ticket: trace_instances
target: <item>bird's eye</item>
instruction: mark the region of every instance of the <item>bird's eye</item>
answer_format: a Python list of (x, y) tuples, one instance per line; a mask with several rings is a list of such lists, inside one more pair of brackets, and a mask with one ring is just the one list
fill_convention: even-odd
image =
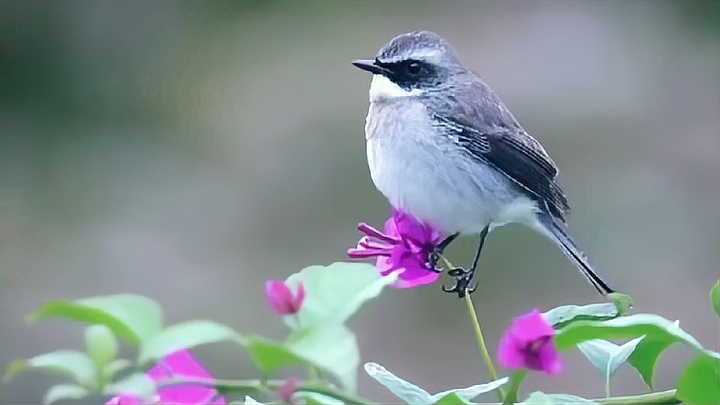
[(408, 74), (413, 75), (417, 75), (421, 72), (422, 68), (420, 64), (416, 62), (412, 62), (407, 65), (406, 66), (406, 70)]

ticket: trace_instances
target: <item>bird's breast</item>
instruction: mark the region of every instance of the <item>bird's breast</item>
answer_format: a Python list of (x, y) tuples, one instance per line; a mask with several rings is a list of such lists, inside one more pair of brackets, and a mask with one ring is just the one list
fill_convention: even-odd
[(507, 184), (508, 180), (491, 167), (471, 160), (441, 132), (433, 125), (424, 106), (406, 99), (401, 103), (371, 103), (366, 123), (367, 156), (371, 177), (378, 190), (382, 192), (393, 206), (410, 214), (419, 220), (448, 233), (476, 233), (497, 218), (503, 208), (517, 196)]

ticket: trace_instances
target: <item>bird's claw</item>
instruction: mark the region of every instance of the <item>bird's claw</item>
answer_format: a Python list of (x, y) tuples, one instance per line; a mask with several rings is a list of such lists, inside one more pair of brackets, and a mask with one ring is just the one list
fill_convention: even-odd
[(438, 263), (442, 254), (442, 249), (436, 246), (430, 250), (426, 264), (426, 268), (431, 271), (438, 273), (442, 273), (442, 269), (437, 268)]
[(454, 277), (456, 282), (454, 286), (448, 288), (443, 285), (442, 290), (449, 293), (457, 293), (459, 298), (463, 298), (467, 294), (473, 293), (477, 288), (478, 282), (471, 286), (470, 283), (474, 275), (474, 271), (461, 268), (455, 268), (448, 271), (448, 274), (453, 277)]

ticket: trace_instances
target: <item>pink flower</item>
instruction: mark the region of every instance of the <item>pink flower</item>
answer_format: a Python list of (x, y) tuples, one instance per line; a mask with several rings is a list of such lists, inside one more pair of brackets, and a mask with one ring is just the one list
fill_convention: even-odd
[(439, 272), (427, 267), (428, 257), (432, 249), (444, 239), (444, 235), (439, 231), (429, 226), (419, 222), (411, 216), (393, 208), (391, 217), (386, 221), (382, 232), (365, 223), (360, 223), (357, 228), (365, 235), (359, 241), (357, 247), (348, 250), (348, 255), (352, 258), (360, 258), (377, 257), (376, 266), (383, 276), (395, 271), (401, 270), (398, 281), (393, 286), (399, 288), (411, 288), (422, 285), (430, 284), (438, 280), (440, 276)]
[(285, 281), (275, 280), (268, 280), (266, 283), (266, 297), (269, 305), (273, 311), (279, 315), (295, 314), (299, 311), (304, 300), (306, 292), (302, 283), (298, 285), (296, 296), (284, 282)]
[[(148, 371), (148, 376), (157, 384), (161, 384), (175, 378), (201, 379), (210, 381), (215, 378), (199, 364), (189, 350), (180, 350), (164, 358)], [(216, 399), (217, 391), (213, 388), (200, 385), (173, 385), (159, 388), (151, 404), (169, 404), (224, 405), (227, 401), (222, 397)], [(134, 395), (122, 394), (109, 400), (105, 405), (140, 405), (149, 403)]]
[(504, 367), (512, 369), (528, 368), (533, 370), (542, 371), (548, 374), (557, 374), (563, 370), (563, 364), (558, 355), (553, 339), (556, 331), (543, 317), (537, 308), (529, 313), (515, 318), (510, 326), (505, 332), (500, 342), (499, 351), (499, 361)]

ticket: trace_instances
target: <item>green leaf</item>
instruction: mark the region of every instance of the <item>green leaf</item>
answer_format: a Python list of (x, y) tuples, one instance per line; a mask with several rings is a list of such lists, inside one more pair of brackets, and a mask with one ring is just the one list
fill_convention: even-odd
[(147, 373), (136, 373), (130, 375), (115, 383), (106, 385), (103, 391), (103, 395), (116, 395), (121, 394), (134, 395), (143, 398), (147, 398), (156, 392), (156, 384)]
[(307, 364), (316, 366), (332, 374), (350, 391), (355, 390), (357, 369), (359, 362), (359, 354), (354, 335), (342, 325), (334, 324), (301, 330), (292, 334), (286, 343), (281, 343), (272, 341), (263, 337), (253, 336), (247, 338), (245, 346), (256, 364), (266, 378), (276, 369), (299, 364)]
[(357, 383), (357, 370), (360, 361), (360, 357), (355, 335), (342, 324), (327, 324), (297, 331), (291, 335), (285, 343), (285, 347), (299, 357), (323, 369), (336, 377), (347, 391), (355, 392)]
[[(297, 315), (301, 328), (308, 328), (329, 322), (342, 323), (359, 309), (364, 302), (377, 296), (385, 286), (392, 283), (397, 279), (397, 275), (382, 277), (375, 267), (367, 263), (336, 262), (327, 266), (310, 266), (289, 277), (286, 282), (293, 290), (302, 282), (306, 291), (306, 297)], [(294, 327), (295, 316), (285, 316), (284, 319), (289, 326)]]
[(112, 330), (116, 335), (134, 345), (139, 345), (143, 342), (155, 336), (162, 329), (162, 311), (155, 301), (142, 296), (127, 294), (119, 295), (104, 296), (74, 301), (53, 301), (46, 304), (39, 310), (31, 315), (29, 319), (31, 322), (48, 318), (64, 318), (92, 324), (103, 324)]
[(559, 329), (575, 321), (586, 320), (604, 320), (616, 318), (620, 314), (615, 304), (611, 302), (599, 303), (581, 306), (575, 305), (566, 305), (557, 307), (543, 313), (543, 318), (557, 329)]
[(498, 388), (509, 381), (509, 377), (505, 377), (485, 384), (479, 384), (468, 387), (452, 389), (434, 394), (431, 397), (435, 403), (445, 403), (450, 404), (449, 399), (456, 396), (464, 402), (469, 403), (474, 398), (484, 393), (492, 391)]
[(114, 359), (117, 354), (117, 341), (113, 333), (107, 326), (100, 324), (88, 326), (85, 331), (85, 336), (86, 349), (89, 355), (97, 369), (101, 370)]
[(712, 288), (710, 292), (710, 297), (714, 311), (720, 318), (720, 279), (719, 279)]
[(605, 380), (606, 386), (606, 393), (609, 397), (609, 382), (612, 376), (622, 364), (626, 362), (637, 346), (644, 338), (644, 335), (635, 339), (629, 341), (622, 345), (617, 345), (611, 342), (600, 339), (593, 339), (578, 344), (578, 348), (601, 374)]
[(26, 360), (17, 360), (10, 364), (4, 378), (7, 381), (20, 372), (32, 368), (44, 369), (58, 374), (70, 377), (79, 384), (86, 387), (94, 387), (96, 383), (96, 370), (91, 359), (86, 353), (72, 350), (59, 350), (40, 355)]
[(195, 320), (180, 323), (167, 327), (153, 338), (142, 345), (138, 357), (138, 363), (142, 366), (152, 360), (158, 360), (181, 349), (191, 348), (199, 345), (224, 341), (233, 341), (245, 346), (246, 341), (244, 337), (233, 329), (228, 326), (208, 320)]
[(129, 360), (125, 359), (116, 359), (107, 364), (101, 371), (102, 378), (107, 382), (112, 381), (117, 373), (130, 367), (132, 364)]
[(720, 366), (719, 362), (720, 360), (702, 352), (696, 359), (685, 368), (680, 377), (677, 388), (677, 396), (683, 403), (694, 404), (715, 404), (720, 403), (720, 374), (719, 370)]
[(246, 395), (243, 403), (241, 404), (250, 405), (260, 405), (262, 404), (251, 397)]
[(341, 405), (345, 403), (335, 398), (330, 397), (325, 395), (314, 392), (299, 391), (294, 394), (300, 398), (304, 399), (307, 404), (314, 405)]
[(706, 350), (702, 346), (697, 340), (679, 327), (679, 322), (672, 322), (657, 315), (651, 314), (637, 314), (604, 321), (597, 322), (591, 321), (581, 321), (575, 322), (558, 331), (555, 340), (558, 350), (563, 351), (568, 350), (581, 342), (598, 338), (603, 339), (634, 338), (645, 335), (644, 339), (639, 343), (630, 357), (629, 361), (641, 374), (650, 387), (655, 368), (659, 355), (671, 344), (679, 342), (694, 348), (716, 358), (720, 358), (720, 354)]
[(514, 403), (519, 402), (518, 397), (518, 392), (521, 385), (528, 373), (528, 369), (520, 369), (522, 370), (514, 371), (510, 376), (510, 387), (507, 392), (504, 399), (504, 404), (510, 404)]
[(569, 394), (548, 394), (538, 391), (532, 393), (527, 399), (518, 405), (599, 405), (597, 402), (573, 395)]
[(254, 361), (265, 377), (267, 377), (275, 370), (279, 368), (304, 363), (304, 360), (284, 346), (282, 343), (272, 341), (263, 337), (255, 336), (250, 336), (246, 342), (246, 348)]
[(379, 364), (373, 362), (369, 362), (364, 365), (365, 370), (369, 376), (373, 378), (385, 387), (396, 396), (409, 404), (445, 404), (470, 403), (470, 400), (482, 394), (496, 389), (508, 381), (507, 377), (485, 384), (474, 385), (470, 387), (453, 389), (445, 391), (432, 395), (418, 386), (395, 375)]
[(430, 394), (420, 387), (395, 375), (379, 364), (373, 362), (369, 362), (364, 365), (365, 372), (371, 377), (384, 386), (393, 394), (408, 404), (431, 404), (434, 402)]
[(44, 397), (43, 403), (48, 404), (61, 400), (80, 399), (89, 395), (90, 391), (86, 388), (82, 386), (74, 384), (58, 384), (49, 388)]
[(673, 342), (666, 339), (661, 339), (654, 338), (650, 339), (644, 339), (635, 350), (638, 354), (630, 356), (629, 363), (637, 370), (648, 387), (652, 390), (654, 389), (653, 378), (657, 363), (663, 351), (669, 347)]
[(464, 399), (455, 393), (451, 393), (447, 395), (434, 402), (434, 405), (451, 405), (466, 404), (470, 405), (474, 403)]

